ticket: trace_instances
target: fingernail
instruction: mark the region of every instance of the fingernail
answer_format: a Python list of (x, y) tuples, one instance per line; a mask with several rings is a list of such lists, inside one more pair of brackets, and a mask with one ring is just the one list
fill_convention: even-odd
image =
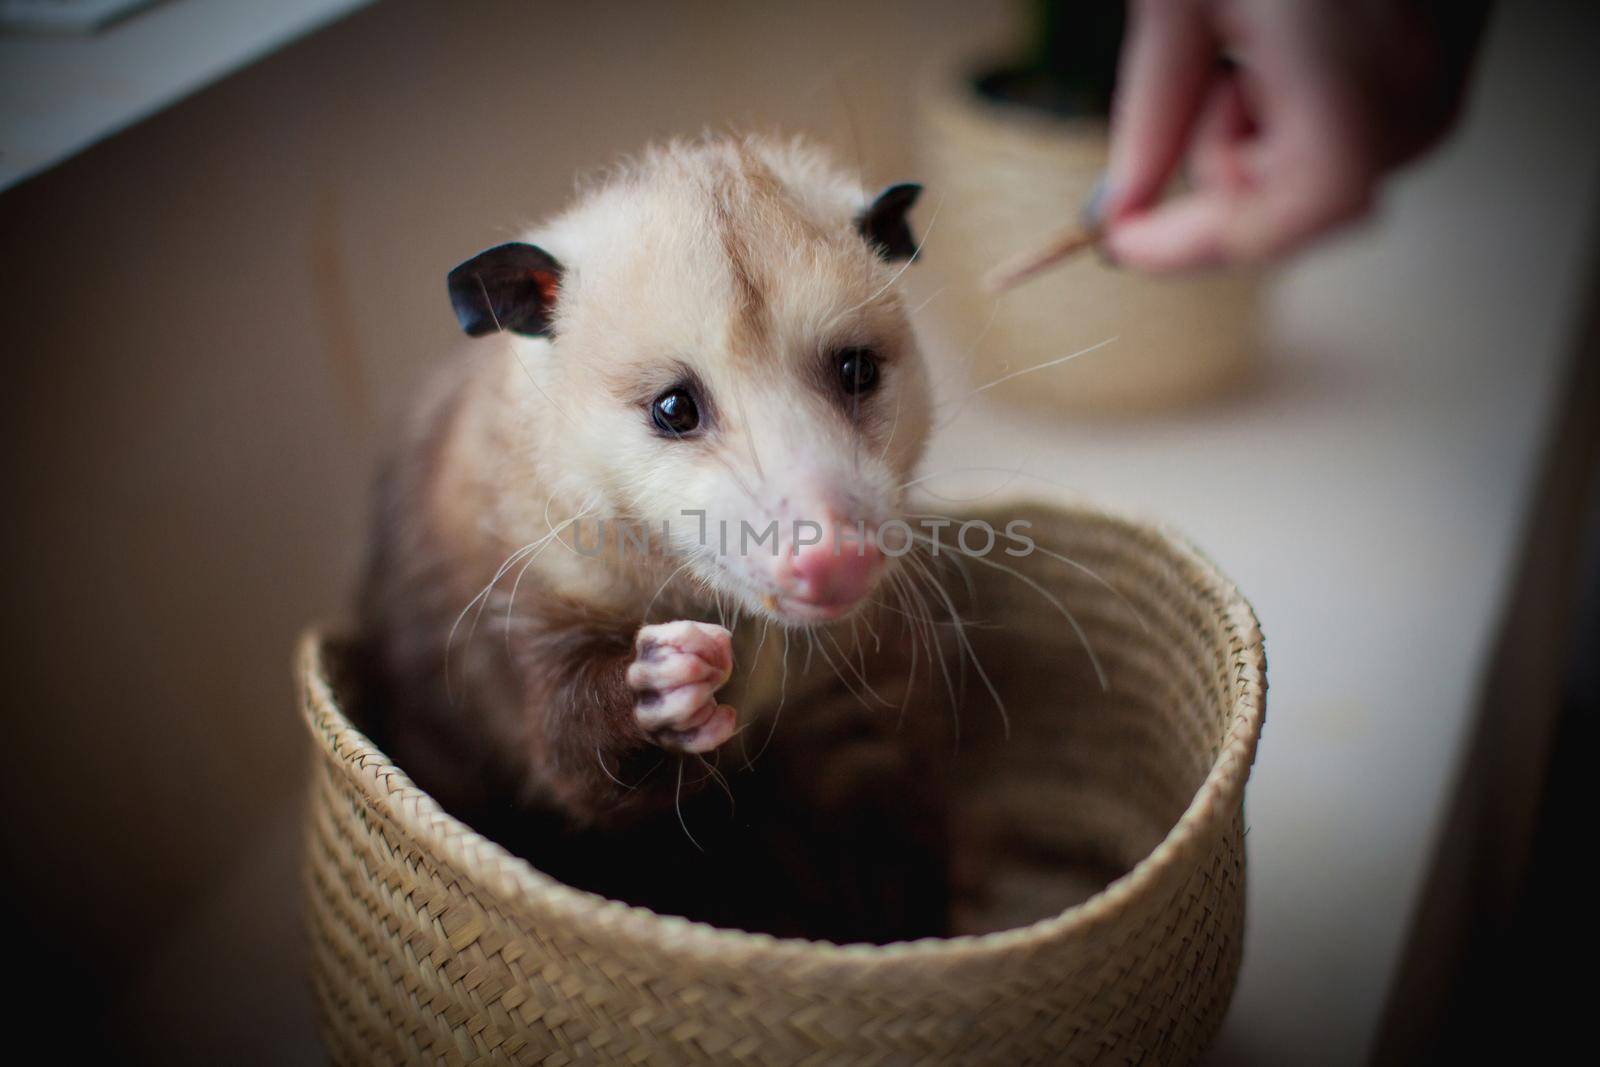
[(1110, 200), (1110, 187), (1108, 171), (1102, 170), (1084, 201), (1080, 210), (1080, 221), (1085, 228), (1095, 232), (1101, 230), (1105, 222), (1106, 209)]

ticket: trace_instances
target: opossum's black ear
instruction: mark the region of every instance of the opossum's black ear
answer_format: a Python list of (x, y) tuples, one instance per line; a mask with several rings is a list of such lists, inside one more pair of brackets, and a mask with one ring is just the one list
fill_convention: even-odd
[(881, 192), (875, 200), (858, 215), (856, 222), (858, 230), (867, 241), (876, 246), (881, 256), (890, 261), (914, 259), (918, 252), (917, 244), (911, 232), (906, 216), (922, 191), (922, 185), (913, 183), (903, 183), (890, 186)]
[(548, 336), (562, 272), (560, 264), (541, 248), (523, 243), (507, 243), (488, 249), (454, 268), (448, 275), (448, 288), (452, 307), (464, 332), (476, 338), (502, 329), (533, 336)]

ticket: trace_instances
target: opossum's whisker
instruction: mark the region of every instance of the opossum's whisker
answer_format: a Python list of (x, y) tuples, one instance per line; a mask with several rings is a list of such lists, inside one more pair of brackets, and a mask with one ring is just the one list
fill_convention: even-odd
[(630, 785), (624, 782), (609, 770), (604, 761), (601, 748), (597, 745), (595, 750), (598, 764), (605, 775), (614, 783), (628, 792), (634, 791), (638, 784)]
[[(749, 663), (744, 665), (745, 672), (747, 678), (755, 678), (760, 660), (771, 626), (771, 620), (763, 618), (761, 635)], [(748, 751), (746, 747), (742, 727), (739, 732), (740, 738), (741, 751), (744, 755), (747, 770), (750, 764)]]
[(882, 610), (898, 617), (902, 620), (902, 629), (906, 626), (908, 620), (916, 619), (920, 621), (919, 617), (908, 612), (902, 607), (898, 608), (888, 603), (883, 603), (879, 605)]
[(848, 315), (871, 303), (894, 285), (918, 257), (932, 232), (943, 206), (945, 196), (941, 195), (940, 199), (930, 217), (922, 235), (913, 252), (891, 277), (868, 297), (856, 304), (835, 315), (826, 325), (824, 333)]
[(953, 496), (928, 489), (922, 490), (922, 494), (935, 500), (949, 503), (964, 504), (974, 503), (985, 499), (1004, 489), (1010, 482), (1009, 478), (995, 487), (984, 492), (970, 496)]
[[(933, 568), (944, 562), (954, 568), (962, 579), (968, 595), (969, 600), (976, 601), (976, 589), (969, 573), (966, 569), (959, 554), (952, 552), (945, 554), (942, 550), (951, 546), (933, 536), (909, 531), (913, 540), (920, 538), (922, 543), (926, 548), (925, 556), (919, 563), (928, 568)], [(938, 515), (923, 516), (908, 513), (912, 517), (946, 518)], [(953, 524), (958, 520), (950, 520)]]
[[(969, 503), (981, 500), (1002, 490), (1019, 478), (1024, 476), (1024, 469), (1037, 455), (1030, 457), (1015, 468), (1005, 468), (1007, 477), (992, 488), (976, 495), (964, 497), (953, 497), (924, 487), (921, 492), (938, 499), (956, 503)], [(901, 490), (920, 485), (945, 474), (967, 471), (993, 471), (998, 472), (1001, 468), (952, 468), (943, 471), (926, 474), (905, 483), (898, 488)]]
[(881, 653), (882, 646), (881, 639), (877, 631), (873, 626), (870, 620), (863, 615), (861, 619), (862, 624), (872, 638), (874, 645), (874, 654), (876, 655)]
[(978, 554), (964, 551), (957, 545), (952, 546), (960, 555), (1010, 575), (1028, 586), (1044, 598), (1062, 614), (1077, 635), (1092, 665), (1102, 691), (1109, 691), (1108, 677), (1083, 628), (1076, 618), (1057, 597), (1039, 583), (1016, 569)]
[(925, 309), (934, 299), (947, 291), (948, 286), (941, 286), (913, 308), (907, 312), (908, 316), (913, 316)]
[(960, 575), (967, 592), (969, 602), (976, 603), (977, 597), (976, 588), (970, 573), (964, 565), (962, 554), (943, 556), (939, 558), (947, 559)]
[[(508, 336), (503, 336), (503, 341), (508, 347), (513, 357), (530, 383), (559, 415), (577, 429), (578, 425), (563, 409), (556, 405), (554, 401), (538, 382), (517, 351), (514, 341)], [(507, 334), (499, 320), (485, 284), (480, 276), (474, 275), (482, 293), (485, 305), (489, 310), (497, 332), (502, 335)]]
[[(933, 624), (931, 607), (914, 579), (920, 575), (926, 585), (933, 587), (949, 604), (949, 599), (928, 570), (909, 553), (903, 557), (909, 564), (907, 574), (907, 588), (912, 594), (912, 602), (921, 610), (926, 621), (927, 644), (929, 648), (930, 664), (936, 664), (946, 687), (954, 722), (954, 743), (958, 748), (960, 739), (960, 710), (963, 702), (958, 695), (956, 681), (950, 671), (943, 644), (938, 639), (937, 631)], [(959, 626), (959, 613), (952, 612), (952, 620)]]
[[(751, 501), (760, 511), (764, 507), (757, 495), (742, 477), (732, 463), (719, 450), (711, 450), (708, 454), (718, 462), (727, 472), (735, 484)], [(675, 430), (671, 430), (674, 440), (681, 441), (684, 435)]]
[(935, 690), (935, 668), (944, 682), (955, 727), (955, 737), (959, 740), (960, 712), (952, 679), (945, 661), (943, 643), (925, 594), (908, 573), (905, 578), (906, 602), (913, 614), (918, 633), (927, 653), (926, 679), (930, 694)]
[[(854, 698), (868, 711), (874, 710), (864, 695), (847, 679), (824, 647), (816, 646), (824, 661), (832, 670), (839, 681)], [(883, 703), (887, 703), (878, 698)]]
[(955, 421), (966, 409), (972, 400), (980, 394), (1003, 383), (1024, 375), (1051, 368), (1077, 359), (1100, 349), (1120, 339), (1120, 335), (1115, 335), (1102, 341), (1064, 356), (1058, 357), (1003, 375), (975, 388), (961, 399), (949, 417), (938, 424), (936, 429), (942, 429)]
[[(840, 659), (851, 672), (867, 694), (884, 706), (889, 707), (893, 706), (891, 702), (882, 697), (872, 686), (863, 671), (858, 671), (855, 664), (851, 660), (849, 655), (829, 630), (824, 629), (820, 631), (825, 639), (830, 643), (839, 655)], [(823, 649), (823, 655), (827, 657), (826, 649)]]
[[(908, 622), (902, 622), (902, 634), (906, 637), (910, 652), (904, 695), (901, 702), (897, 718), (897, 730), (903, 725), (904, 717), (915, 687), (915, 676), (918, 663), (920, 636), (918, 632), (912, 629)], [(896, 573), (890, 575), (888, 592), (896, 597), (905, 605), (904, 594), (897, 580), (900, 576)], [(885, 609), (892, 610), (888, 604), (883, 604)], [(910, 615), (902, 613), (907, 620)]]
[(935, 659), (941, 673), (945, 677), (953, 711), (956, 707), (955, 693), (944, 662), (943, 647), (931, 607), (925, 594), (914, 579), (915, 572), (908, 572), (902, 577), (908, 605), (928, 653), (927, 671), (929, 688), (933, 687)]
[[(558, 526), (551, 521), (550, 511), (555, 499), (555, 493), (548, 494), (543, 510), (542, 518), (549, 534), (542, 540), (548, 540), (549, 535), (559, 534), (562, 529), (576, 520), (587, 516), (597, 510), (603, 496), (599, 489), (587, 496), (574, 514)], [(574, 550), (562, 540), (562, 545), (572, 551)]]
[(759, 662), (770, 629), (771, 621), (763, 618), (761, 635), (748, 667), (748, 672), (753, 675)]
[(677, 783), (674, 795), (674, 807), (683, 832), (693, 846), (699, 851), (705, 853), (704, 849), (690, 832), (682, 812), (681, 803), (681, 795), (683, 783), (683, 769), (685, 761), (681, 756), (678, 763), (678, 772)]
[(788, 673), (789, 630), (785, 625), (782, 629), (784, 640), (784, 646), (780, 687), (780, 697), (779, 708), (781, 709), (783, 703), (786, 698), (786, 692)]
[(750, 432), (752, 425), (744, 409), (742, 391), (735, 387), (731, 392), (736, 410), (746, 429), (745, 438), (747, 448), (758, 478), (765, 484), (766, 478), (755, 443), (754, 434)]
[(1120, 339), (1120, 335), (1115, 335), (1102, 341), (1067, 355), (1042, 362), (1004, 375), (976, 388), (973, 394), (980, 393), (1018, 377), (1069, 362), (1098, 350)]
[(906, 592), (905, 601), (912, 612), (917, 634), (926, 652), (925, 676), (930, 697), (935, 691), (936, 677), (944, 677), (952, 715), (956, 718), (957, 736), (959, 736), (959, 710), (955, 702), (953, 688), (946, 669), (943, 664), (943, 652), (938, 632), (923, 593), (918, 589), (908, 576), (905, 581)]
[(897, 729), (903, 724), (905, 714), (915, 689), (916, 681), (916, 672), (919, 660), (919, 641), (914, 634), (909, 641), (910, 653), (906, 681), (906, 689), (902, 699), (897, 720)]
[(642, 624), (647, 624), (654, 605), (668, 585), (680, 574), (692, 565), (693, 561), (691, 558), (683, 563), (669, 574), (659, 587), (648, 603), (641, 617)]
[(521, 582), (528, 568), (543, 552), (552, 536), (559, 540), (559, 533), (593, 512), (593, 505), (574, 515), (557, 527), (551, 528), (550, 533), (539, 541), (540, 547), (528, 555), (524, 560), (511, 589), (506, 608), (504, 625), (505, 637), (508, 647), (511, 637), (514, 605)]
[[(1000, 304), (997, 300), (992, 300), (989, 314), (983, 326), (974, 338), (966, 344), (966, 354), (957, 360), (949, 361), (933, 387), (936, 396), (952, 385), (955, 378), (972, 370), (987, 338), (996, 323)], [(953, 422), (956, 416), (952, 415), (933, 428), (936, 430), (941, 429)], [(966, 401), (971, 399), (971, 394), (967, 394), (958, 404), (957, 416), (960, 412), (958, 407), (964, 407)]]
[(851, 435), (852, 467), (855, 471), (860, 472), (860, 439), (861, 435), (859, 386), (860, 380), (860, 359), (855, 364), (857, 369), (852, 383), (851, 402), (851, 422), (856, 431)]
[(890, 431), (886, 438), (878, 458), (880, 463), (885, 461), (890, 447), (897, 432), (900, 416), (903, 391), (897, 388), (895, 398), (895, 406), (892, 418)]
[[(1108, 591), (1118, 600), (1146, 633), (1150, 633), (1150, 626), (1141, 612), (1110, 582), (1086, 564), (1039, 544), (1034, 540), (1032, 550), (1076, 569)], [(959, 521), (950, 516), (934, 514), (908, 513), (911, 518), (928, 517), (953, 521)], [(959, 542), (956, 547), (960, 551)]]
[[(735, 486), (742, 491), (759, 510), (765, 508), (759, 497), (750, 486), (730, 460), (719, 451), (711, 450), (708, 454), (718, 462), (728, 473)], [(675, 439), (681, 439), (683, 435), (675, 433)]]
[(934, 689), (935, 674), (934, 667), (938, 668), (938, 677), (943, 680), (952, 722), (952, 747), (958, 751), (961, 737), (961, 717), (962, 701), (958, 695), (956, 682), (950, 671), (943, 644), (939, 639), (931, 608), (926, 601), (926, 595), (914, 579), (917, 572), (909, 569), (906, 578), (908, 594), (908, 603), (919, 616), (917, 629), (928, 649), (928, 661), (927, 674), (930, 691)]
[[(524, 576), (531, 565), (542, 553), (547, 546), (547, 542), (525, 558), (513, 582), (506, 606), (503, 623), (504, 639), (509, 651), (513, 627), (514, 607), (517, 595)], [(469, 631), (468, 641), (470, 645), (471, 636)]]
[(902, 484), (897, 488), (904, 490), (947, 475), (963, 473), (992, 473), (1005, 474), (1013, 478), (1023, 478), (1069, 491), (1075, 491), (1074, 487), (1067, 483), (1027, 471), (1019, 467), (1015, 468), (1000, 466), (961, 466), (925, 473)]
[(696, 756), (707, 769), (709, 777), (716, 782), (728, 798), (730, 805), (730, 816), (736, 813), (736, 801), (730, 785), (726, 778), (715, 765), (705, 758), (703, 754), (696, 754)]
[(966, 626), (957, 609), (953, 599), (943, 587), (935, 584), (934, 591), (938, 593), (951, 617), (956, 622), (955, 631), (959, 643), (971, 660), (975, 670), (1000, 712), (1004, 734), (1008, 739), (1010, 735), (1009, 717), (1005, 704), (987, 671), (983, 666), (966, 632)]
[(535, 551), (542, 542), (542, 539), (523, 546), (512, 552), (497, 570), (491, 579), (463, 608), (454, 621), (448, 633), (444, 651), (445, 665), (445, 682), (447, 698), (453, 705), (454, 699), (452, 688), (450, 668), (454, 638), (461, 623), (474, 608), (485, 602), (494, 587), (515, 563), (530, 552)]
[(784, 640), (780, 689), (780, 698), (774, 712), (768, 734), (761, 747), (753, 757), (747, 757), (745, 770), (753, 770), (755, 761), (761, 757), (770, 745), (775, 735), (786, 700), (786, 694), (788, 673), (789, 631), (786, 626), (782, 628)]

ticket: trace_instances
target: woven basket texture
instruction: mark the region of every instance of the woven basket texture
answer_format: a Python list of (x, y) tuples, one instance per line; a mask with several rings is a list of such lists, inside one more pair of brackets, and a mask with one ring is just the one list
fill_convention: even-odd
[(310, 633), (297, 652), (301, 707), (316, 749), (307, 840), (307, 890), (315, 991), (326, 1045), (337, 1063), (1149, 1064), (1191, 1062), (1208, 1046), (1228, 1006), (1239, 966), (1244, 900), (1244, 789), (1263, 721), (1266, 680), (1262, 636), (1250, 606), (1208, 560), (1167, 531), (1074, 505), (1017, 502), (971, 512), (996, 524), (1027, 517), (1035, 540), (1087, 569), (1042, 553), (1001, 560), (1027, 573), (1071, 611), (1107, 677), (1102, 689), (1078, 634), (1038, 592), (995, 568), (969, 568), (987, 618), (1004, 624), (972, 631), (989, 673), (1026, 691), (1009, 699), (1010, 736), (963, 731), (963, 786), (955, 808), (980, 827), (1010, 826), (1011, 833), (975, 832), (967, 842), (992, 879), (983, 907), (957, 925), (979, 933), (879, 946), (840, 946), (718, 929), (598, 897), (556, 882), (447, 814), (345, 716), (339, 645)]

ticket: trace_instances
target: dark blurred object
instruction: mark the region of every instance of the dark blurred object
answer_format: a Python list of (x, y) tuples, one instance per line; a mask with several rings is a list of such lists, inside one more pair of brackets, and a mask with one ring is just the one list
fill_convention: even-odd
[(1589, 988), (1572, 976), (1574, 937), (1592, 894), (1583, 842), (1591, 831), (1594, 725), (1600, 709), (1600, 316), (1600, 262), (1591, 256), (1587, 320), (1574, 348), (1563, 418), (1550, 442), (1545, 474), (1525, 536), (1521, 568), (1490, 668), (1479, 721), (1449, 816), (1387, 1008), (1373, 1060), (1377, 1064), (1454, 1063), (1503, 1058), (1508, 1062), (1558, 1062), (1582, 1040)]
[(1406, 52), (1395, 69), (1405, 72), (1386, 86), (1386, 97), (1373, 104), (1406, 116), (1391, 123), (1395, 141), (1387, 147), (1393, 163), (1404, 163), (1432, 149), (1454, 126), (1462, 110), (1490, 11), (1490, 0), (1413, 0), (1410, 32), (1399, 34), (1389, 47)]
[(1015, 105), (1041, 110), (1060, 118), (1108, 117), (1125, 19), (1125, 6), (1119, 2), (1071, 2), (1067, 0), (1035, 0), (1031, 5), (1031, 34), (1026, 57), (1018, 62), (980, 71), (973, 80), (979, 93), (994, 103)]

